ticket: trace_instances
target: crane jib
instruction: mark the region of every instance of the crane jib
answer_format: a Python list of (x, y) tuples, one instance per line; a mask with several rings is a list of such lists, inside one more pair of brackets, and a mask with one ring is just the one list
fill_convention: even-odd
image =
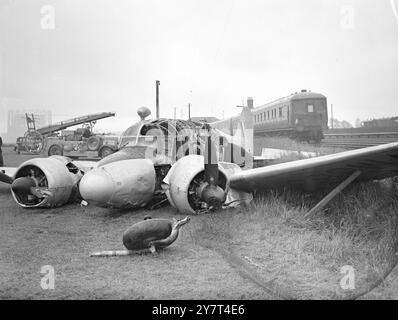
[(65, 129), (69, 127), (85, 123), (87, 123), (106, 118), (110, 117), (115, 116), (115, 113), (109, 112), (102, 112), (104, 113), (100, 113), (74, 118), (47, 126), (37, 129), (38, 132), (43, 135), (48, 134)]

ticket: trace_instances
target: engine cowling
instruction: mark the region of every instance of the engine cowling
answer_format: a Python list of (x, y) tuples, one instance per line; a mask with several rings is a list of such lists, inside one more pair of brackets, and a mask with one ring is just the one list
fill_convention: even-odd
[[(170, 204), (182, 213), (189, 214), (197, 213), (198, 211), (207, 209), (208, 207), (207, 203), (202, 200), (201, 193), (205, 184), (204, 157), (200, 155), (190, 155), (182, 158), (175, 163), (172, 167), (163, 181), (165, 184), (166, 194)], [(219, 164), (219, 178), (218, 185), (225, 193), (227, 190), (227, 175), (224, 169)]]
[(48, 208), (61, 206), (78, 196), (78, 183), (83, 175), (82, 171), (67, 158), (60, 156), (54, 156), (46, 158), (37, 158), (29, 160), (20, 165), (15, 174), (15, 179), (11, 188), (12, 196), (19, 205), (25, 208), (33, 208), (44, 207)]

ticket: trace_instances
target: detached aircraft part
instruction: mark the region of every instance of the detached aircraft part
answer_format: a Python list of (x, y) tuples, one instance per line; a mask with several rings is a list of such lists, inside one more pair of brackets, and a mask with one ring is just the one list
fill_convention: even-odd
[(114, 250), (91, 253), (90, 256), (102, 257), (107, 256), (123, 256), (130, 255), (138, 251), (149, 250), (153, 253), (157, 253), (157, 250), (165, 248), (175, 242), (178, 237), (180, 228), (191, 220), (187, 217), (180, 220), (172, 219), (174, 220), (162, 219), (151, 219), (139, 222), (135, 224), (126, 230), (123, 235), (123, 243), (127, 250)]
[(12, 195), (17, 203), (24, 208), (51, 207), (58, 207), (67, 203), (78, 195), (77, 185), (83, 174), (78, 167), (71, 163), (69, 159), (59, 156), (53, 156), (55, 157), (31, 159), (22, 164), (17, 170), (15, 174), (15, 179), (12, 183), (11, 188)]

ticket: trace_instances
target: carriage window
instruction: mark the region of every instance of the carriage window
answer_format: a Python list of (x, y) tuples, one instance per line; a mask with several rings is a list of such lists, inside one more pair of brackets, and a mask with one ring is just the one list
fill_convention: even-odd
[(312, 105), (308, 105), (308, 112), (310, 113), (314, 112), (314, 106)]
[(281, 107), (279, 107), (279, 117), (281, 118), (283, 115), (283, 110), (282, 112), (283, 108)]

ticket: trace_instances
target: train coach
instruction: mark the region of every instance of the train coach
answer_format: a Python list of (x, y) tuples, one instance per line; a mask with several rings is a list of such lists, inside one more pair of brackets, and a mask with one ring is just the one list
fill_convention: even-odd
[(321, 94), (312, 92), (305, 90), (301, 90), (301, 92), (292, 94), (288, 96), (255, 108), (252, 111), (254, 119), (254, 134), (258, 136), (265, 135), (286, 135), (292, 138), (302, 140), (319, 142), (323, 137), (323, 131), (328, 128), (327, 100), (325, 96)]

